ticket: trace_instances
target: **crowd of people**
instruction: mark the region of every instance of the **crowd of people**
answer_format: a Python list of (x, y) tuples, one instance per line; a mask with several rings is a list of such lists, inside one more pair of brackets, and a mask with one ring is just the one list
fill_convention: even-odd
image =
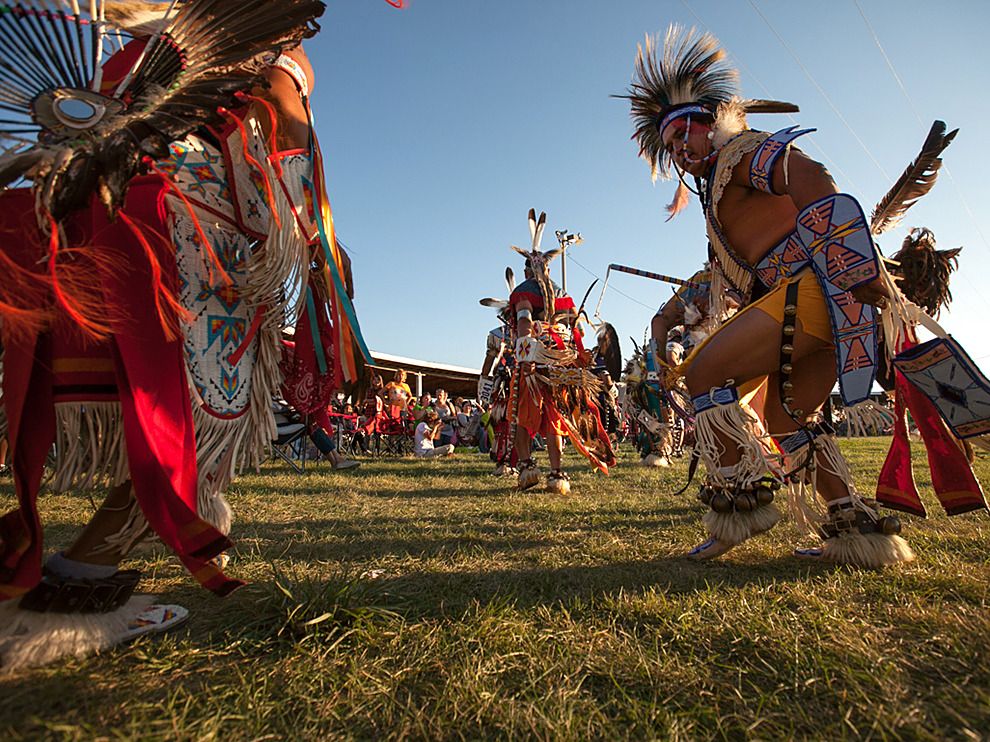
[[(416, 440), (414, 452), (419, 456), (436, 456), (440, 450), (449, 455), (457, 448), (461, 447), (486, 452), (489, 441), (484, 432), (483, 420), (489, 411), (487, 405), (459, 397), (451, 399), (445, 389), (437, 388), (432, 395), (427, 391), (417, 398), (413, 394), (406, 381), (407, 375), (403, 369), (397, 369), (392, 381), (382, 387), (380, 377), (374, 377), (371, 389), (382, 388), (375, 396), (383, 402), (382, 409), (374, 402), (374, 416), (387, 414), (389, 419), (396, 420), (413, 429)], [(372, 422), (371, 410), (367, 402), (361, 423), (366, 426)]]
[[(277, 411), (281, 414), (285, 433), (304, 425), (317, 455), (322, 454), (337, 470), (356, 469), (361, 463), (346, 457), (358, 454), (372, 456), (385, 450), (401, 453), (410, 452), (417, 457), (428, 458), (453, 455), (456, 449), (487, 454), (491, 444), (490, 405), (461, 397), (451, 399), (443, 387), (416, 397), (407, 383), (407, 372), (398, 368), (387, 385), (379, 374), (372, 375), (366, 396), (358, 409), (353, 401), (339, 391), (331, 397), (325, 413), (299, 414), (283, 399), (276, 402)], [(393, 445), (397, 439), (406, 439), (409, 445)]]

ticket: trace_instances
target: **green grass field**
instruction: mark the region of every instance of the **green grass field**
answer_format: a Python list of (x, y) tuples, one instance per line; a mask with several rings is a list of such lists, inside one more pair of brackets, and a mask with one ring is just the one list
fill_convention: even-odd
[[(469, 454), (442, 461), (382, 458), (351, 472), (333, 472), (323, 463), (301, 475), (275, 464), (237, 480), (228, 495), (237, 515), (230, 574), (250, 583), (227, 599), (216, 599), (197, 586), (173, 557), (156, 548), (132, 560), (147, 575), (141, 589), (192, 609), (191, 620), (171, 634), (0, 679), (0, 739), (260, 740), (264, 739), (575, 740), (598, 739), (987, 739), (990, 734), (990, 615), (988, 605), (990, 517), (984, 512), (947, 518), (932, 495), (923, 453), (916, 451), (916, 476), (930, 514), (928, 521), (904, 515), (905, 536), (919, 556), (916, 562), (883, 571), (852, 570), (806, 562), (790, 555), (795, 545), (812, 543), (786, 521), (713, 563), (695, 564), (681, 555), (703, 537), (696, 486), (675, 498), (686, 477), (686, 460), (667, 470), (644, 470), (627, 444), (611, 477), (594, 473), (568, 452), (573, 494), (565, 498), (538, 492), (515, 493), (509, 480), (492, 478), (487, 457)], [(87, 497), (48, 495), (41, 500), (49, 550), (64, 546), (92, 510)], [(874, 481), (886, 450), (886, 439), (841, 442), (861, 485)], [(0, 508), (13, 507), (13, 487), (3, 479)], [(986, 482), (990, 465), (980, 460), (977, 474)]]

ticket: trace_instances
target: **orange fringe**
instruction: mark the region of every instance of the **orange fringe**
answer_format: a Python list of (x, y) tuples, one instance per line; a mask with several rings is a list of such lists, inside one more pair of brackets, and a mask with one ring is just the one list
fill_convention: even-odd
[(680, 181), (676, 190), (672, 202), (665, 207), (670, 216), (664, 221), (670, 221), (687, 206), (690, 200), (690, 191), (682, 180)]

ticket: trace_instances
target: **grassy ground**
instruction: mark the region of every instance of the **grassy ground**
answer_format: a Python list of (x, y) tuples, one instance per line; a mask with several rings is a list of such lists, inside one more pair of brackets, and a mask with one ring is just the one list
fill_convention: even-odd
[[(690, 495), (673, 496), (685, 480), (686, 462), (667, 470), (644, 470), (625, 446), (620, 464), (609, 478), (589, 472), (568, 453), (574, 491), (568, 498), (509, 490), (510, 482), (491, 477), (487, 458), (472, 454), (441, 461), (382, 459), (341, 474), (321, 465), (301, 476), (275, 464), (237, 480), (229, 495), (237, 515), (233, 560), (228, 572), (251, 583), (228, 599), (216, 599), (196, 586), (172, 557), (150, 550), (134, 561), (146, 574), (145, 588), (193, 610), (188, 624), (169, 635), (0, 680), (0, 739), (445, 739), (986, 739), (990, 729), (990, 633), (986, 512), (946, 518), (932, 495), (923, 461), (915, 472), (931, 516), (928, 521), (905, 516), (905, 535), (919, 556), (914, 564), (877, 572), (828, 567), (790, 556), (802, 538), (788, 521), (713, 563), (697, 564), (680, 556), (702, 537), (701, 508)], [(91, 507), (83, 496), (46, 496), (41, 500), (50, 548), (64, 546)], [(887, 441), (870, 439), (842, 443), (861, 482), (875, 480)], [(11, 507), (12, 487), (0, 484), (0, 507)], [(977, 473), (985, 482), (990, 466), (980, 461)]]

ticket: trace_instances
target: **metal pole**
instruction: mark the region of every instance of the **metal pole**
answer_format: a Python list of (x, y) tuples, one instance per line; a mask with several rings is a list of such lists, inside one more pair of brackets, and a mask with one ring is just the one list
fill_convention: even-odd
[(556, 232), (557, 239), (562, 249), (561, 256), (561, 288), (566, 295), (566, 250), (562, 250), (567, 246), (580, 244), (584, 241), (580, 233), (572, 234), (565, 229)]

